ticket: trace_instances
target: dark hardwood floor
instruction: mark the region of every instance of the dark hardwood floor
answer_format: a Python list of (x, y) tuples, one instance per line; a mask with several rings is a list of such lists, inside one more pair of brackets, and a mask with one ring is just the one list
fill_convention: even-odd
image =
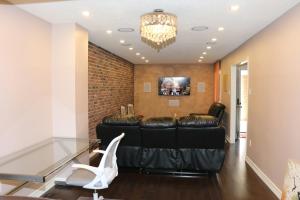
[[(264, 183), (259, 178), (245, 162), (245, 150), (246, 140), (242, 138), (239, 143), (232, 145), (226, 144), (226, 157), (222, 171), (217, 176), (180, 177), (165, 175), (149, 174), (151, 175), (140, 174), (136, 171), (125, 171), (121, 170), (118, 177), (113, 182), (108, 189), (99, 191), (100, 194), (108, 198), (115, 198), (129, 200), (180, 200), (184, 199), (191, 200), (217, 200), (221, 199), (226, 200), (273, 200), (277, 199)], [(83, 189), (79, 187), (72, 187), (56, 186), (47, 193), (44, 197), (66, 200), (74, 200), (81, 196), (91, 196), (93, 191)]]

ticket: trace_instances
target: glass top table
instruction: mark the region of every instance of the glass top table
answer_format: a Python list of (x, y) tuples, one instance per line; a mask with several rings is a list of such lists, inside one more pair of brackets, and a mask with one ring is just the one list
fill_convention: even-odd
[(0, 179), (13, 180), (17, 180), (35, 182), (41, 182), (41, 183), (46, 181), (46, 177), (53, 173), (78, 156), (88, 150), (90, 146), (93, 146), (100, 142), (97, 140), (79, 139), (71, 138), (50, 138), (20, 151), (4, 157), (0, 158)]

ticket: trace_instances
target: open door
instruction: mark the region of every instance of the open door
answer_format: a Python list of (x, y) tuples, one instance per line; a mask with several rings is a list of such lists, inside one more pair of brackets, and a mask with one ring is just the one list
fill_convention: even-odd
[(240, 138), (246, 138), (247, 136), (247, 126), (248, 106), (248, 67), (246, 62), (245, 64), (239, 65), (236, 68), (236, 119), (236, 140)]

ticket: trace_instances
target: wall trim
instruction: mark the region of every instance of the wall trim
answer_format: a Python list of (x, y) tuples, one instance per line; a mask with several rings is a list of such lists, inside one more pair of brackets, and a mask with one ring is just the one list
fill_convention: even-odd
[(247, 156), (246, 157), (246, 162), (253, 170), (259, 177), (269, 188), (277, 197), (279, 200), (281, 197), (281, 191), (273, 182), (257, 165)]
[(234, 144), (235, 142), (230, 140), (229, 136), (227, 135), (226, 134), (225, 139), (226, 141), (231, 144)]

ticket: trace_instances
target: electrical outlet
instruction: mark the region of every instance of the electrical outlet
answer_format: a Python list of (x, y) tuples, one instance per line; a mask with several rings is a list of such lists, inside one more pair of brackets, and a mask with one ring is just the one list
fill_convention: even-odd
[(252, 142), (250, 138), (249, 143), (249, 147), (253, 146), (252, 145)]

